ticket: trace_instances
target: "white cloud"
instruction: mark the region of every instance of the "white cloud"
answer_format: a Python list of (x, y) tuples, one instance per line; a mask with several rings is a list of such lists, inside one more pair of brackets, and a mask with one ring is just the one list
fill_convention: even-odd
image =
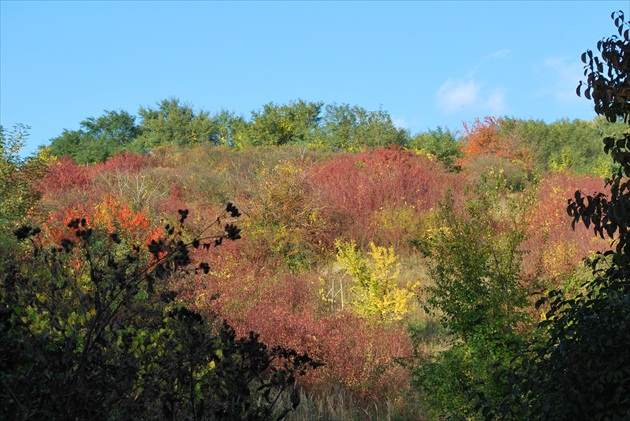
[(471, 80), (467, 81), (455, 81), (450, 78), (438, 89), (436, 96), (439, 108), (444, 112), (450, 114), (473, 110), (481, 114), (486, 114), (499, 115), (504, 114), (507, 108), (505, 100), (505, 95), (502, 89), (495, 89), (489, 92), (484, 91), (481, 85)]
[(476, 76), (480, 69), (489, 61), (505, 57), (509, 55), (509, 49), (503, 49), (491, 53), (481, 58), (477, 64), (470, 70), (465, 78), (455, 79), (449, 77), (444, 84), (440, 86), (436, 94), (438, 107), (443, 113), (451, 114), (469, 112), (480, 115), (504, 115), (507, 109), (505, 94), (503, 90), (499, 88), (491, 89), (477, 81), (481, 78), (489, 79), (489, 75)]
[(461, 81), (454, 81), (449, 78), (438, 90), (437, 95), (438, 105), (444, 112), (451, 113), (475, 106), (479, 101), (479, 94), (480, 86), (472, 81), (465, 82)]
[(409, 125), (405, 119), (406, 118), (394, 118), (392, 121), (393, 124), (396, 128), (401, 129), (407, 129)]
[(487, 102), (487, 107), (491, 112), (491, 114), (496, 115), (500, 115), (505, 114), (507, 107), (505, 101), (505, 95), (503, 91), (498, 88), (491, 93), (487, 99), (486, 104)]
[(571, 61), (564, 57), (550, 57), (545, 59), (543, 64), (546, 71), (550, 76), (549, 85), (543, 90), (542, 95), (551, 96), (564, 105), (581, 101), (576, 94), (576, 88), (580, 80), (584, 79), (583, 72), (583, 65), (578, 61)]

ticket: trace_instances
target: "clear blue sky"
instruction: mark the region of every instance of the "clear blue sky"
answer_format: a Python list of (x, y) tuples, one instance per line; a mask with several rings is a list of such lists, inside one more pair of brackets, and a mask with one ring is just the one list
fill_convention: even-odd
[(596, 48), (597, 41), (615, 31), (609, 14), (621, 9), (630, 17), (630, 0), (590, 1), (333, 2), (288, 2), (44, 1), (0, 1), (0, 123), (8, 130), (16, 123), (31, 125), (31, 138), (25, 152), (31, 152), (66, 129), (77, 130), (82, 119), (101, 116), (105, 110), (125, 110), (136, 115), (140, 106), (152, 106), (159, 100), (175, 97), (211, 114), (224, 108), (249, 118), (251, 112), (270, 102), (282, 104), (296, 99), (362, 106), (369, 110), (387, 110), (398, 126), (408, 128), (412, 134), (441, 126), (457, 131), (463, 122), (488, 115), (541, 119), (550, 122), (563, 118), (591, 119), (594, 115), (589, 101), (575, 97), (575, 88), (582, 75), (581, 52)]

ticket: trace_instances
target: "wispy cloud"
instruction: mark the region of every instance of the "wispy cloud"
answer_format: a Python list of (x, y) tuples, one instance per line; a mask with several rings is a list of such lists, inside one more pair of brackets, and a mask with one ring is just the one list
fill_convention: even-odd
[(491, 89), (477, 80), (480, 80), (476, 75), (481, 67), (489, 61), (499, 58), (506, 57), (509, 53), (509, 49), (503, 49), (488, 54), (480, 59), (474, 67), (470, 70), (465, 78), (454, 79), (449, 77), (439, 88), (436, 93), (438, 107), (442, 112), (450, 114), (468, 111), (498, 115), (505, 113), (507, 108), (504, 90), (497, 88)]
[(496, 89), (489, 91), (483, 89), (482, 85), (470, 80), (466, 81), (449, 79), (436, 92), (438, 106), (443, 112), (451, 114), (471, 110), (475, 110), (481, 113), (489, 113), (495, 115), (504, 114), (507, 107), (505, 100), (505, 93), (500, 89)]
[(487, 62), (494, 59), (499, 58), (506, 57), (509, 53), (509, 49), (504, 49), (491, 53), (483, 57), (472, 69), (469, 73), (469, 78), (473, 78), (478, 70)]
[(575, 103), (579, 102), (580, 98), (576, 95), (575, 91), (579, 81), (583, 79), (583, 64), (576, 60), (570, 60), (566, 57), (550, 57), (544, 60), (543, 66), (545, 70), (550, 76), (549, 84), (541, 93), (542, 95), (551, 96), (556, 100), (562, 104)]
[(444, 111), (448, 113), (456, 112), (474, 106), (479, 100), (479, 96), (480, 86), (472, 81), (455, 81), (449, 78), (438, 90), (437, 94), (438, 106)]

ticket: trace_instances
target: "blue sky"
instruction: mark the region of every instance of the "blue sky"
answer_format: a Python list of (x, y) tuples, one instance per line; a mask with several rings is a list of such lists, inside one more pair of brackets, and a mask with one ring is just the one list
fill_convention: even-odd
[(456, 131), (462, 129), (462, 122), (490, 115), (540, 119), (550, 122), (563, 118), (592, 119), (592, 104), (574, 94), (583, 71), (580, 54), (614, 32), (610, 13), (622, 9), (630, 17), (630, 0), (602, 1), (462, 1), (372, 2), (348, 1), (281, 2), (53, 1), (0, 1), (0, 6), (0, 123), (8, 130), (17, 122), (31, 126), (27, 154), (67, 129), (78, 129), (81, 120), (102, 115), (105, 110), (125, 110), (136, 115), (139, 107), (151, 106), (163, 99), (175, 97), (211, 114), (224, 108), (249, 118), (251, 112), (270, 102), (281, 104), (298, 99), (361, 106), (371, 111), (381, 108), (389, 113), (397, 125), (416, 133), (441, 126)]

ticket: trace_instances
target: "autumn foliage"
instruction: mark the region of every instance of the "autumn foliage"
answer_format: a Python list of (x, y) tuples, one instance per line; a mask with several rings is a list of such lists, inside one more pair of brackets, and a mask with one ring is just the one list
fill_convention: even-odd
[(463, 122), (463, 140), (461, 148), (464, 156), (458, 163), (465, 168), (480, 157), (486, 155), (492, 155), (512, 162), (521, 164), (526, 168), (532, 168), (534, 161), (534, 155), (532, 150), (527, 141), (514, 135), (509, 125), (518, 124), (514, 122), (509, 122), (501, 118), (487, 116), (482, 120), (478, 118), (471, 124)]
[[(463, 135), (453, 143), (459, 150), (448, 167), (433, 154), (397, 147), (366, 149), (353, 153), (300, 146), (230, 148), (200, 143), (190, 147), (162, 145), (149, 154), (118, 153), (104, 162), (83, 166), (66, 157), (50, 160), (44, 177), (34, 184), (41, 198), (29, 214), (42, 229), (41, 243), (54, 245), (74, 237), (76, 220), (86, 228), (116, 235), (121, 244), (146, 246), (169, 232), (163, 226), (178, 226), (178, 210), (190, 209), (181, 241), (192, 241), (192, 232), (203, 232), (228, 201), (236, 203), (241, 214), (242, 239), (214, 248), (193, 247), (187, 257), (197, 270), (164, 281), (164, 285), (177, 293), (177, 301), (208, 319), (225, 318), (240, 336), (255, 330), (266, 345), (292, 348), (326, 364), (300, 379), (302, 391), (321, 400), (334, 393), (349, 397), (365, 408), (403, 401), (412, 373), (404, 362), (430, 361), (432, 349), (443, 349), (446, 332), (420, 308), (435, 281), (429, 278), (431, 258), (421, 247), (450, 226), (442, 209), (446, 196), (452, 199), (450, 219), (466, 218), (470, 203), (488, 203), (481, 222), (499, 238), (508, 238), (510, 232), (523, 232), (522, 241), (513, 256), (523, 256), (519, 273), (523, 285), (539, 291), (561, 285), (571, 289), (581, 275), (579, 263), (593, 252), (610, 246), (582, 227), (572, 231), (565, 215), (566, 201), (577, 187), (595, 192), (602, 183), (597, 176), (575, 176), (569, 171), (537, 174), (533, 144), (517, 129), (519, 122), (490, 116), (464, 125)], [(510, 217), (512, 210), (523, 218)]]
[[(311, 171), (311, 182), (316, 196), (322, 207), (322, 213), (336, 228), (336, 232), (355, 240), (361, 245), (366, 245), (371, 241), (382, 243), (392, 237), (389, 230), (395, 230), (397, 245), (408, 246), (403, 243), (417, 235), (422, 218), (442, 200), (447, 190), (459, 192), (462, 186), (457, 183), (453, 174), (447, 172), (441, 164), (431, 161), (427, 156), (420, 156), (412, 152), (397, 148), (389, 148), (354, 154), (343, 154), (313, 167)], [(398, 215), (393, 222), (387, 215)], [(336, 237), (327, 239), (331, 244)]]

